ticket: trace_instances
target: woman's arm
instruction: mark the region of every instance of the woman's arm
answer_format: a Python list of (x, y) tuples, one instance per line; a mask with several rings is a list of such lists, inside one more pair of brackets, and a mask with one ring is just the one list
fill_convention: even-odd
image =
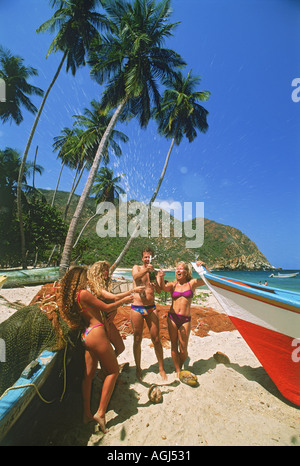
[(136, 287), (131, 289), (131, 290), (121, 293), (115, 294), (102, 289), (101, 294), (101, 296), (105, 299), (111, 300), (115, 302), (119, 300), (129, 296), (133, 293), (140, 293), (144, 291), (145, 290), (145, 286), (140, 286)]
[(105, 303), (99, 299), (96, 298), (93, 294), (86, 290), (83, 290), (80, 295), (80, 300), (82, 307), (87, 308), (91, 308), (97, 310), (103, 311), (107, 313), (114, 311), (121, 305), (123, 304), (130, 303), (134, 300), (132, 295), (124, 297), (112, 303), (108, 304)]
[[(197, 278), (199, 279), (192, 279), (190, 282), (191, 287), (193, 291), (198, 287), (201, 286), (205, 285), (205, 283), (202, 278)], [(197, 266), (204, 266), (209, 273), (210, 271), (207, 266), (203, 261), (199, 260), (196, 263)]]
[(164, 275), (165, 275), (164, 271), (159, 271), (157, 275), (157, 281), (159, 286), (163, 291), (168, 292), (173, 290), (173, 286), (174, 286), (173, 282), (171, 282), (165, 283), (164, 279)]

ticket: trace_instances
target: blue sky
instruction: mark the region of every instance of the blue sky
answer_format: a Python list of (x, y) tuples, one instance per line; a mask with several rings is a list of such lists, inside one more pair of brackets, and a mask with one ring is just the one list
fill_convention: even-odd
[[(184, 142), (173, 150), (166, 176), (158, 196), (159, 200), (186, 202), (204, 202), (204, 217), (239, 229), (251, 239), (273, 265), (285, 268), (300, 268), (300, 192), (299, 188), (300, 104), (292, 100), (292, 80), (300, 77), (299, 45), (300, 41), (300, 0), (172, 0), (172, 21), (182, 21), (167, 45), (181, 54), (187, 63), (186, 74), (191, 68), (194, 74), (203, 77), (199, 88), (211, 91), (211, 97), (204, 105), (209, 112), (207, 134), (200, 134), (193, 143)], [(54, 189), (60, 167), (52, 148), (53, 139), (65, 127), (72, 127), (74, 114), (82, 113), (84, 108), (89, 106), (92, 99), (101, 97), (101, 88), (89, 78), (89, 68), (79, 69), (75, 77), (63, 71), (50, 94), (32, 143), (29, 160), (33, 160), (35, 149), (39, 145), (38, 162), (46, 169), (36, 182), (39, 187)], [(49, 33), (36, 35), (35, 29), (54, 13), (46, 0), (0, 0), (0, 44), (25, 60), (25, 65), (37, 68), (40, 75), (30, 81), (45, 91), (56, 70), (61, 57), (60, 52), (45, 59), (52, 37)], [(125, 173), (123, 184), (129, 198), (145, 201), (150, 197), (157, 183), (170, 142), (158, 136), (155, 124), (151, 122), (146, 130), (141, 130), (133, 120), (127, 125), (118, 125), (131, 139), (124, 147), (122, 160), (112, 160), (110, 165), (117, 174)], [(12, 147), (23, 153), (34, 117), (24, 110), (24, 122), (19, 126), (7, 123), (0, 126), (0, 148)], [(72, 173), (65, 170), (60, 189), (69, 190), (72, 182)], [(85, 178), (76, 192), (80, 194), (84, 186)], [(38, 107), (41, 99), (33, 98)]]

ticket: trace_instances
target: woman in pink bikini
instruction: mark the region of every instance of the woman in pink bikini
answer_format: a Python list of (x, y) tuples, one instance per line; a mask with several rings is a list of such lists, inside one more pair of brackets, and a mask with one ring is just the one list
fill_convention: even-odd
[[(58, 301), (60, 310), (64, 318), (72, 328), (83, 328), (81, 339), (85, 348), (85, 371), (82, 386), (84, 409), (83, 419), (84, 423), (95, 421), (99, 424), (102, 431), (107, 432), (105, 424), (105, 413), (113, 391), (119, 372), (119, 368), (115, 352), (109, 340), (106, 332), (102, 312), (108, 313), (116, 310), (120, 305), (132, 302), (133, 296), (128, 296), (123, 298), (110, 304), (106, 304), (97, 298), (87, 290), (87, 269), (84, 267), (74, 267), (65, 274), (61, 281)], [(91, 385), (96, 372), (98, 361), (105, 372), (106, 376), (103, 383), (101, 396), (99, 406), (97, 412), (93, 415), (90, 409)]]
[[(164, 271), (158, 272), (158, 282), (161, 288), (166, 292), (170, 292), (172, 297), (172, 304), (168, 316), (168, 328), (171, 344), (171, 353), (176, 372), (178, 377), (185, 360), (188, 358), (188, 343), (191, 327), (191, 302), (196, 288), (205, 284), (202, 279), (193, 279), (191, 267), (186, 262), (179, 262), (176, 269), (176, 281), (164, 284)], [(197, 261), (198, 266), (204, 265), (207, 269), (207, 267), (203, 261)]]

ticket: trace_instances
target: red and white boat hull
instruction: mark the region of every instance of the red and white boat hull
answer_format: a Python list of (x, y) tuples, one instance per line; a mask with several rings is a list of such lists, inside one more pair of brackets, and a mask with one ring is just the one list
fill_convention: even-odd
[(235, 281), (203, 272), (197, 270), (224, 309), (235, 326), (260, 362), (283, 396), (293, 403), (300, 406), (300, 295), (282, 290), (261, 287), (248, 283)]

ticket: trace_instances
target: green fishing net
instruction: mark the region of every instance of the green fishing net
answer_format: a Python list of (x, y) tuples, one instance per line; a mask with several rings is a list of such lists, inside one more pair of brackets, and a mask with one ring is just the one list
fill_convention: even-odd
[(26, 366), (38, 357), (44, 350), (55, 351), (62, 350), (67, 345), (74, 347), (78, 339), (79, 335), (78, 331), (71, 330), (67, 323), (62, 319), (57, 310), (54, 319), (47, 316), (47, 313), (40, 309), (39, 304), (32, 304), (17, 311), (5, 321), (0, 324), (0, 336), (2, 349), (1, 353), (0, 368), (0, 396), (5, 390), (13, 385), (20, 376)]

